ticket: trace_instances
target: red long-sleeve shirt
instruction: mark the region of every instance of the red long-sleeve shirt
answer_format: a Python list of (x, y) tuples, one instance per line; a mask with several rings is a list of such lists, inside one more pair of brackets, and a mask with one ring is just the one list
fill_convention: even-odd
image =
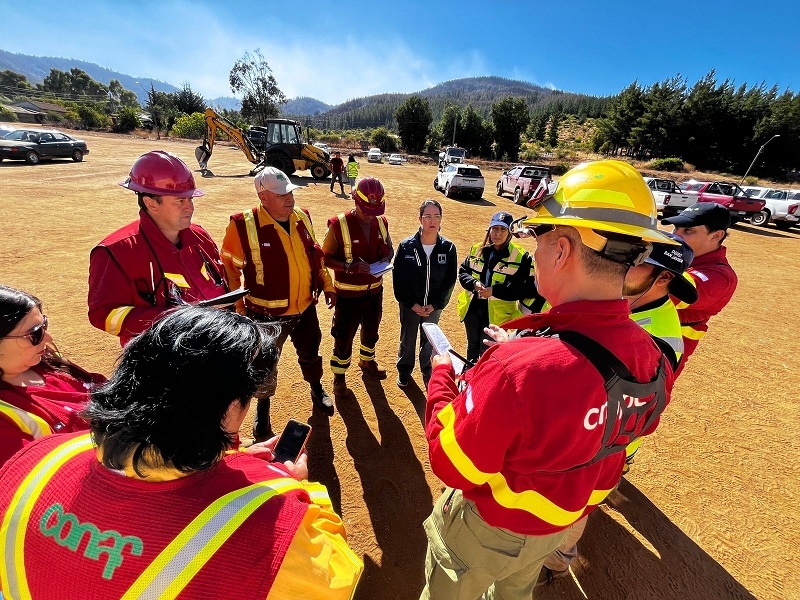
[[(600, 448), (603, 436), (607, 397), (602, 376), (581, 353), (557, 338), (522, 337), (490, 348), (467, 375), (467, 386), (461, 393), (457, 390), (451, 365), (436, 365), (429, 382), (426, 427), (432, 471), (447, 485), (463, 490), (464, 496), (474, 502), (485, 522), (525, 535), (545, 535), (559, 531), (591, 512), (619, 481), (626, 454), (619, 452), (585, 467), (569, 470), (593, 459)], [(627, 300), (594, 302), (584, 301), (561, 305), (544, 314), (527, 316), (512, 322), (514, 328), (538, 330), (549, 325), (553, 331), (575, 331), (592, 338), (617, 356), (641, 383), (655, 378), (661, 354), (648, 334), (631, 319)], [(666, 386), (668, 402), (674, 378), (668, 367)], [(656, 420), (648, 430), (635, 433), (648, 435), (658, 425)]]
[(146, 329), (163, 313), (176, 305), (167, 299), (167, 285), (174, 286), (186, 303), (214, 298), (226, 292), (225, 272), (216, 245), (209, 234), (200, 226), (194, 224), (181, 231), (178, 247), (168, 240), (145, 211), (140, 211), (140, 218), (108, 236), (93, 249), (90, 255), (88, 305), (90, 323), (97, 328), (119, 336), (122, 345)]
[(699, 299), (689, 306), (675, 299), (682, 330), (684, 345), (684, 355), (676, 373), (676, 377), (681, 373), (687, 361), (708, 330), (708, 320), (722, 310), (731, 299), (736, 289), (738, 281), (737, 275), (728, 262), (724, 245), (717, 250), (695, 257), (686, 273), (697, 289)]

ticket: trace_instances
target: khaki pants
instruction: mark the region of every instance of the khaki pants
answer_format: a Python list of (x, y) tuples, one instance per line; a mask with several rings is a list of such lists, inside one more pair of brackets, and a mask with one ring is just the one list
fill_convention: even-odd
[(526, 536), (488, 525), (478, 513), (473, 502), (464, 499), (461, 491), (448, 488), (437, 502), (430, 517), (425, 521), (424, 526), (428, 539), (426, 562), (426, 585), (419, 600), (476, 600), (485, 594), (486, 598), (498, 600), (530, 600), (536, 580), (546, 557), (557, 548), (566, 535), (566, 531), (544, 536)]

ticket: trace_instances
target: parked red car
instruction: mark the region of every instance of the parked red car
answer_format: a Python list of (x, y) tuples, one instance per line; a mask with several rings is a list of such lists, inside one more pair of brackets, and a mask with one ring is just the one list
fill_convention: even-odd
[(533, 193), (537, 188), (543, 178), (551, 179), (550, 169), (546, 166), (528, 165), (518, 165), (507, 171), (505, 171), (496, 185), (496, 192), (498, 196), (502, 196), (505, 192), (512, 192), (515, 204), (524, 206)]
[(724, 206), (731, 212), (731, 222), (734, 223), (742, 219), (751, 217), (762, 210), (765, 205), (765, 201), (749, 197), (736, 183), (722, 182), (702, 182), (691, 180), (678, 185), (681, 190), (690, 194), (697, 194), (697, 202), (715, 202)]

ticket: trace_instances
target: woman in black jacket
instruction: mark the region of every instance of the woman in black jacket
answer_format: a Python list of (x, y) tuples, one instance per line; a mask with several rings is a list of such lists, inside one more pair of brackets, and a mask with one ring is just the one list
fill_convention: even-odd
[(422, 323), (438, 323), (442, 311), (450, 300), (457, 276), (458, 265), (455, 245), (440, 234), (442, 218), (442, 206), (438, 201), (427, 199), (420, 206), (420, 230), (400, 243), (394, 259), (393, 281), (394, 293), (399, 305), (401, 327), (397, 366), (398, 372), (397, 385), (403, 389), (409, 384), (415, 361), (415, 351), (418, 334), (420, 339), (419, 362), (426, 388), (431, 374), (431, 346), (421, 329)]

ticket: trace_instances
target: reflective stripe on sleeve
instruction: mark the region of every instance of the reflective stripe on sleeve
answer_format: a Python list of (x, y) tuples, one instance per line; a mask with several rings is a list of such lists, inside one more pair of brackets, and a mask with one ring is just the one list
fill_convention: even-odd
[(6, 416), (14, 422), (20, 430), (36, 439), (53, 433), (49, 424), (41, 417), (0, 400), (0, 413)]
[(121, 306), (110, 311), (105, 320), (105, 329), (107, 332), (117, 336), (120, 334), (124, 320), (128, 314), (134, 307), (132, 306)]
[(164, 277), (174, 282), (178, 287), (185, 288), (190, 288), (190, 285), (182, 274), (170, 273), (165, 272)]
[(337, 216), (339, 222), (342, 238), (344, 257), (345, 255), (345, 262), (352, 263), (353, 259), (352, 254), (352, 241), (346, 219), (346, 215), (343, 213)]
[(705, 336), (707, 332), (700, 330), (695, 330), (692, 326), (681, 326), (681, 333), (685, 338), (694, 340), (699, 341)]
[(450, 461), (460, 474), (475, 485), (489, 484), (494, 502), (505, 508), (522, 510), (545, 522), (558, 527), (567, 527), (582, 517), (586, 507), (598, 505), (612, 490), (594, 490), (583, 508), (574, 512), (564, 509), (534, 490), (527, 490), (520, 492), (512, 491), (502, 473), (485, 473), (479, 470), (460, 447), (456, 438), (454, 428), (456, 415), (452, 404), (449, 404), (436, 415), (443, 427), (439, 434), (439, 440), (442, 448)]

